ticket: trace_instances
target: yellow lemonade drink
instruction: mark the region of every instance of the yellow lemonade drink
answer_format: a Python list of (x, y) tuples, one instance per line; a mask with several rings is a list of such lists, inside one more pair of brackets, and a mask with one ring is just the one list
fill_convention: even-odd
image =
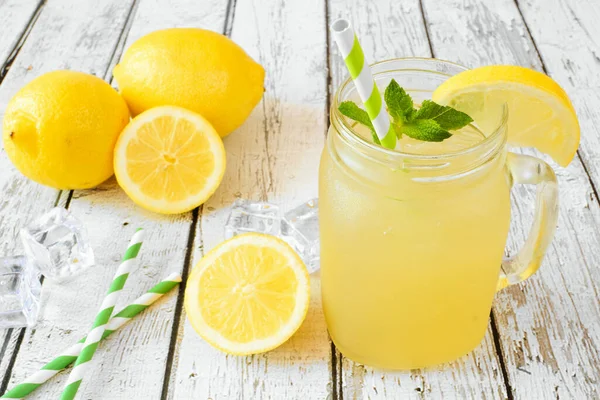
[[(493, 298), (497, 286), (510, 217), (509, 193), (511, 184), (506, 165), (506, 125), (502, 117), (494, 130), (482, 133), (473, 124), (463, 128), (450, 138), (438, 143), (416, 141), (405, 136), (399, 141), (395, 150), (387, 150), (370, 143), (370, 131), (354, 125), (336, 111), (338, 102), (357, 98), (350, 82), (339, 90), (332, 108), (332, 124), (321, 160), (319, 191), (320, 210), (322, 301), (329, 331), (334, 343), (346, 357), (363, 364), (394, 369), (413, 369), (450, 361), (468, 352), (478, 345), (485, 334)], [(432, 60), (395, 60), (374, 66), (375, 80), (382, 91), (392, 77), (411, 94), (417, 104), (430, 97), (433, 90), (452, 74), (462, 71), (461, 67)]]

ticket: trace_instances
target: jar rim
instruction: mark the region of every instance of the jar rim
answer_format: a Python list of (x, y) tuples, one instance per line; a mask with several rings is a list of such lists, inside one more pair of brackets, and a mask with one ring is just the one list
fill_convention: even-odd
[[(356, 146), (365, 150), (374, 152), (386, 157), (387, 159), (396, 158), (426, 161), (439, 161), (467, 156), (482, 150), (491, 148), (493, 154), (502, 147), (505, 141), (500, 139), (505, 131), (508, 119), (508, 107), (504, 103), (501, 113), (500, 121), (491, 134), (481, 141), (471, 146), (458, 150), (445, 152), (438, 154), (427, 154), (409, 153), (394, 149), (388, 149), (373, 142), (358, 134), (339, 111), (338, 106), (344, 99), (340, 99), (346, 88), (354, 83), (349, 76), (336, 91), (332, 102), (330, 116), (331, 123), (349, 145)], [(457, 63), (441, 59), (420, 57), (404, 57), (384, 60), (369, 65), (372, 69), (390, 64), (401, 62), (419, 62), (440, 64), (467, 70), (469, 69)], [(429, 73), (452, 76), (441, 71), (424, 68), (388, 69), (373, 73), (374, 77), (381, 74), (396, 71), (421, 71), (425, 73)]]

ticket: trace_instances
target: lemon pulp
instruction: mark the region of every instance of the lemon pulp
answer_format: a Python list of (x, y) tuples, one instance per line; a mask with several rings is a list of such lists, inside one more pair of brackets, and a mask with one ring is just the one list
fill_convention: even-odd
[(306, 268), (296, 253), (283, 240), (267, 235), (251, 233), (237, 236), (221, 244), (210, 252), (197, 264), (188, 280), (185, 296), (185, 308), (191, 324), (201, 337), (214, 346), (230, 354), (251, 354), (267, 351), (282, 344), (298, 329), (307, 312), (309, 297), (309, 282)]
[(498, 123), (500, 110), (505, 103), (508, 108), (508, 143), (515, 146), (533, 147), (549, 155), (561, 166), (566, 166), (572, 161), (579, 145), (580, 131), (578, 120), (573, 107), (566, 93), (556, 82), (546, 75), (530, 69), (518, 66), (494, 65), (467, 70), (452, 77), (439, 86), (433, 94), (433, 100), (439, 103), (451, 106), (470, 115), (485, 133), (489, 135)]
[(122, 133), (115, 148), (115, 172), (119, 183), (131, 198), (141, 206), (154, 211), (170, 214), (183, 212), (194, 208), (206, 201), (219, 185), (225, 171), (225, 152), (221, 139), (209, 122), (199, 115), (181, 107), (164, 106), (149, 110), (134, 118)]

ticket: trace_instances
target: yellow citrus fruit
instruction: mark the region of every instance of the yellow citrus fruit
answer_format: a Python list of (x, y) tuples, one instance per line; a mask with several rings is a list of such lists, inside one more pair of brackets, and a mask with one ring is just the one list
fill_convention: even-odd
[(287, 341), (301, 325), (307, 313), (309, 302), (309, 278), (307, 270), (300, 258), (287, 243), (273, 236), (254, 233), (247, 233), (228, 240), (219, 245), (204, 256), (195, 267), (187, 282), (184, 301), (187, 317), (198, 334), (211, 345), (229, 354), (241, 355), (261, 353), (272, 349)]
[(224, 174), (226, 164), (224, 147), (221, 139), (209, 122), (201, 116), (184, 108), (171, 106), (155, 107), (144, 112), (133, 119), (123, 131), (116, 144), (114, 166), (118, 183), (135, 203), (149, 210), (165, 214), (174, 214), (188, 211), (202, 204), (212, 195), (219, 185)]
[(579, 145), (580, 129), (575, 111), (566, 93), (557, 83), (545, 74), (519, 66), (493, 65), (465, 71), (450, 78), (437, 88), (433, 95), (433, 100), (439, 103), (451, 106), (470, 115), (483, 130), (488, 132), (497, 125), (499, 118), (499, 111), (505, 103), (508, 107), (508, 142), (514, 146), (533, 147), (549, 155), (561, 166), (566, 166), (572, 161)]
[(263, 96), (264, 69), (245, 53), (243, 49), (225, 36), (208, 30), (193, 28), (172, 28), (153, 32), (139, 39), (128, 48), (119, 64), (115, 66), (113, 73), (121, 92), (134, 116), (150, 108), (165, 105), (173, 105), (183, 107), (196, 112), (208, 119), (220, 135), (224, 137), (242, 124)]
[(113, 175), (113, 149), (118, 136), (129, 120), (129, 114), (126, 103), (110, 85), (98, 77), (80, 72), (61, 70), (47, 73), (26, 84), (10, 101), (6, 109), (3, 122), (3, 140), (6, 153), (15, 166), (27, 177), (39, 183), (59, 189), (84, 189), (94, 187)]

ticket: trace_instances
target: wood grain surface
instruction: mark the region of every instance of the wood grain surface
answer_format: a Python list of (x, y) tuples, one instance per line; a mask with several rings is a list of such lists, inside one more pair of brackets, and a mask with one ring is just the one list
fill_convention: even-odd
[[(329, 341), (320, 302), (319, 275), (311, 277), (312, 297), (308, 318), (293, 339), (270, 353), (246, 357), (227, 356), (202, 341), (189, 324), (182, 306), (184, 283), (101, 345), (79, 392), (82, 399), (441, 399), (600, 399), (600, 273), (597, 267), (600, 256), (600, 209), (595, 188), (600, 184), (600, 73), (600, 3), (590, 0), (379, 0), (367, 2), (356, 0), (101, 0), (0, 0), (0, 118), (10, 98), (26, 83), (47, 71), (67, 68), (94, 74), (112, 82), (112, 69), (128, 46), (146, 33), (169, 27), (201, 27), (228, 35), (266, 68), (265, 95), (244, 125), (225, 139), (228, 163), (225, 178), (215, 195), (197, 211), (177, 216), (159, 216), (136, 207), (111, 179), (93, 190), (61, 192), (28, 181), (13, 167), (3, 150), (0, 154), (0, 249), (5, 255), (19, 254), (18, 229), (56, 204), (68, 207), (86, 226), (99, 263), (86, 274), (63, 286), (44, 281), (39, 323), (32, 329), (0, 330), (0, 393), (21, 380), (87, 332), (129, 238), (138, 225), (148, 230), (138, 268), (129, 280), (120, 302), (121, 306), (174, 270), (186, 276), (203, 254), (224, 239), (224, 223), (235, 198), (272, 201), (287, 210), (317, 195), (318, 163), (326, 135), (331, 95), (349, 74), (326, 29), (332, 21), (341, 16), (352, 20), (369, 62), (405, 56), (438, 57), (471, 67), (501, 63), (522, 65), (548, 73), (561, 84), (572, 99), (582, 125), (582, 144), (577, 159), (567, 168), (560, 168), (543, 156), (556, 169), (560, 188), (560, 218), (556, 236), (540, 271), (527, 282), (507, 288), (496, 295), (490, 326), (482, 344), (473, 353), (440, 368), (402, 372), (384, 371), (356, 364), (342, 356)], [(534, 190), (523, 186), (513, 189), (513, 219), (507, 252), (514, 253), (527, 235), (533, 212)], [(60, 374), (29, 397), (36, 399), (57, 398), (67, 375)], [(541, 156), (530, 149), (522, 152)]]
[[(482, 343), (474, 352), (443, 368), (405, 372), (387, 372), (357, 364), (339, 354), (341, 374), (341, 386), (340, 393), (343, 398), (368, 398), (372, 399), (407, 398), (501, 398), (506, 396), (500, 364), (494, 345), (490, 329)], [(398, 2), (392, 0), (369, 3), (357, 0), (350, 3), (340, 0), (331, 2), (329, 9), (331, 21), (343, 16), (354, 22), (356, 33), (360, 36), (365, 56), (369, 60), (381, 60), (400, 57), (431, 57), (431, 51), (420, 5), (418, 0)], [(330, 56), (332, 76), (332, 93), (348, 76), (343, 60), (332, 42), (330, 46)]]
[[(558, 228), (551, 247), (539, 272), (526, 282), (503, 290), (496, 297), (494, 311), (511, 392), (514, 398), (594, 398), (598, 396), (598, 360), (600, 337), (600, 313), (597, 297), (600, 274), (589, 260), (597, 259), (600, 240), (598, 215), (599, 211), (598, 203), (581, 162), (577, 157), (567, 169), (552, 164), (558, 176), (560, 191), (560, 206)], [(510, 0), (489, 2), (450, 0), (426, 1), (424, 7), (435, 57), (452, 60), (470, 67), (492, 64), (515, 64), (541, 70), (543, 66), (528, 30), (514, 2)], [(517, 187), (514, 194), (513, 220), (508, 247), (515, 252), (527, 235), (533, 213), (534, 191), (524, 187)], [(565, 86), (568, 94), (575, 100), (576, 94)], [(531, 150), (526, 153), (540, 156)]]
[[(230, 28), (225, 31), (266, 69), (265, 96), (245, 124), (225, 139), (228, 163), (225, 177), (218, 191), (203, 207), (195, 238), (193, 264), (206, 252), (224, 239), (224, 224), (232, 202), (237, 198), (273, 201), (286, 210), (317, 196), (318, 164), (327, 126), (324, 115), (326, 106), (327, 80), (325, 9), (322, 2), (299, 0), (281, 2), (261, 2), (257, 0), (238, 0)], [(179, 360), (173, 398), (250, 398), (257, 399), (290, 398), (322, 399), (327, 397), (333, 384), (330, 370), (331, 349), (320, 305), (319, 278), (313, 277), (311, 284), (312, 299), (306, 321), (292, 339), (272, 352), (248, 357), (226, 356), (203, 342), (195, 333), (187, 321), (182, 319), (182, 339), (178, 350)]]

